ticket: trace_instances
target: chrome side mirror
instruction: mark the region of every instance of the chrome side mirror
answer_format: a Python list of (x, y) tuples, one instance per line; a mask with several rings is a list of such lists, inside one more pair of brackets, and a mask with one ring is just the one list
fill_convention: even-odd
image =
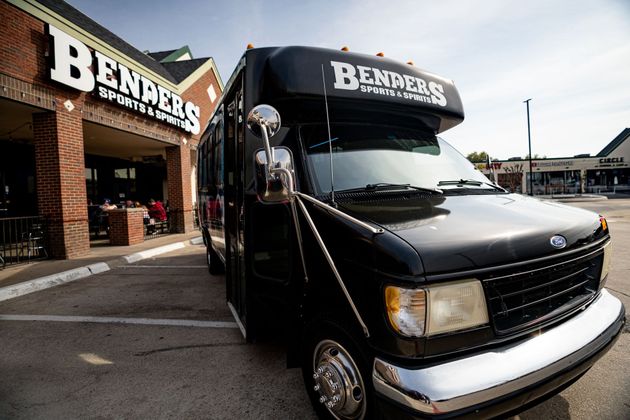
[(249, 113), (247, 119), (247, 127), (252, 133), (258, 137), (262, 137), (266, 156), (267, 168), (267, 172), (271, 174), (272, 165), (275, 159), (274, 160), (273, 150), (271, 149), (269, 139), (275, 135), (279, 130), (281, 126), (281, 120), (278, 111), (270, 105), (261, 104), (253, 108)]
[(278, 112), (273, 106), (262, 104), (255, 107), (249, 112), (247, 120), (247, 125), (251, 132), (258, 137), (263, 137), (262, 130), (263, 126), (267, 128), (267, 132), (268, 138), (273, 137), (279, 130), (281, 126), (281, 120)]
[(255, 155), (255, 170), (257, 194), (263, 202), (279, 202), (289, 200), (294, 189), (293, 181), (294, 177), (293, 158), (290, 149), (283, 147), (274, 147), (271, 152), (275, 159), (269, 174), (269, 167), (265, 150), (259, 150)]
[(269, 138), (275, 135), (281, 127), (281, 120), (278, 111), (270, 105), (261, 104), (253, 108), (249, 113), (247, 119), (247, 128), (255, 135), (263, 138), (264, 151), (257, 152), (255, 156), (257, 191), (263, 201), (274, 202), (283, 201), (292, 198), (295, 186), (293, 168), (293, 161), (291, 151), (285, 147), (277, 147), (271, 148)]

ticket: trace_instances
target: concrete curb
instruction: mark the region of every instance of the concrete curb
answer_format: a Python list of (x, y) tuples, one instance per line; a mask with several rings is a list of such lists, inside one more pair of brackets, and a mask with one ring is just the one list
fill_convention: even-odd
[(189, 240), (166, 245), (131, 254), (118, 259), (123, 261), (113, 260), (109, 262), (99, 262), (54, 274), (38, 278), (24, 282), (0, 288), (0, 302), (70, 282), (108, 271), (123, 263), (131, 263), (176, 250), (184, 248), (187, 244), (196, 245), (203, 243), (202, 237), (197, 237)]
[(189, 241), (191, 245), (200, 245), (204, 243), (203, 238), (204, 237), (201, 236), (193, 238)]
[(62, 284), (70, 282), (103, 272), (107, 271), (111, 268), (105, 263), (99, 263), (77, 268), (47, 276), (5, 287), (0, 289), (0, 301), (6, 300), (42, 290)]
[(534, 196), (537, 198), (553, 201), (560, 202), (584, 202), (599, 201), (608, 200), (608, 197), (603, 195), (589, 194), (583, 194), (581, 195), (558, 195), (552, 196), (548, 195), (544, 195)]
[(168, 252), (186, 247), (184, 242), (179, 242), (143, 251), (126, 256), (122, 257), (127, 263), (131, 263), (145, 259)]

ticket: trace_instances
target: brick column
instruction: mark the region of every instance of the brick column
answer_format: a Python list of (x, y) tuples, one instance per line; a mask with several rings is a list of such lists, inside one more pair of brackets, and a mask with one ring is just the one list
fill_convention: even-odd
[(62, 108), (56, 112), (33, 113), (33, 126), (36, 166), (36, 184), (39, 214), (45, 218), (47, 226), (49, 254), (54, 257), (70, 259), (88, 254), (90, 250), (86, 193), (83, 132), (81, 114), (76, 111), (72, 113)]
[(170, 226), (172, 232), (185, 233), (194, 230), (193, 221), (192, 203), (191, 182), (191, 173), (190, 150), (184, 145), (166, 148), (167, 171), (168, 193)]
[(110, 242), (113, 245), (133, 245), (141, 243), (144, 241), (143, 209), (139, 208), (132, 208), (128, 209), (117, 209), (108, 211), (110, 231), (109, 230)]

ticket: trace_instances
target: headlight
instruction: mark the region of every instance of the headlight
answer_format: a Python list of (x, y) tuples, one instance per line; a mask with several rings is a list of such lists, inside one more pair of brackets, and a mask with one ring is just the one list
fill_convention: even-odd
[(481, 283), (477, 280), (465, 280), (442, 285), (437, 285), (422, 289), (409, 289), (390, 286), (385, 287), (385, 299), (388, 316), (390, 323), (395, 330), (401, 334), (410, 337), (419, 337), (425, 335), (432, 335), (464, 329), (488, 323), (488, 318), (485, 299)]
[(602, 264), (602, 268), (600, 278), (600, 290), (604, 285), (610, 269), (612, 253), (612, 243), (608, 243), (604, 249), (604, 255)]
[(427, 326), (427, 334), (438, 334), (472, 327), (488, 323), (488, 318), (485, 298), (481, 284), (478, 280), (467, 281), (435, 286), (429, 288), (429, 298)]

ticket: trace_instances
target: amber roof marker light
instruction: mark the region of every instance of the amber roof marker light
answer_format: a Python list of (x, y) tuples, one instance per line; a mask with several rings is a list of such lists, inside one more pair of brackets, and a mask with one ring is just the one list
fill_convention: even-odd
[(253, 47), (255, 46), (251, 43), (248, 43), (246, 47), (247, 50), (255, 48)]
[(345, 52), (349, 52), (349, 48), (347, 46), (343, 46), (341, 49), (341, 51)]
[(384, 57), (384, 53), (383, 52), (379, 52), (375, 55), (379, 57)]

